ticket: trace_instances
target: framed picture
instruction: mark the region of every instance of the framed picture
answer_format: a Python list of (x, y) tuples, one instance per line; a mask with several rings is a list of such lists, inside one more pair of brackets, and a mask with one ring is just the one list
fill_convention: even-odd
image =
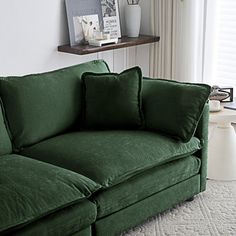
[(121, 37), (120, 23), (119, 14), (119, 9), (117, 0), (101, 0), (102, 11), (103, 21), (103, 30), (110, 33), (110, 37), (113, 38), (117, 38)]
[(119, 14), (118, 0), (65, 0), (68, 24), (70, 43), (71, 46), (78, 44), (83, 44), (94, 36), (94, 32), (103, 31), (110, 34), (110, 38), (116, 38), (121, 37), (120, 23)]

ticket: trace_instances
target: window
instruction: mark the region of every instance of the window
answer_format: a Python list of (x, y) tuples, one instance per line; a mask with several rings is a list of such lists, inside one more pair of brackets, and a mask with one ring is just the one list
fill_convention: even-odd
[(207, 6), (206, 19), (205, 49), (204, 66), (204, 71), (203, 75), (204, 81), (212, 85), (214, 84), (222, 86), (233, 86), (236, 90), (236, 0), (208, 0)]

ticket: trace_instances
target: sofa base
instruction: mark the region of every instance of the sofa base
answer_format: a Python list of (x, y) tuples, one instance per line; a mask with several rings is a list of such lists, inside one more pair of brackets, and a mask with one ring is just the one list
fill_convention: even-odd
[(147, 219), (148, 217), (153, 216), (170, 208), (181, 202), (186, 200), (199, 193), (200, 191), (200, 175), (196, 175), (186, 180), (166, 189), (151, 196), (124, 209), (113, 214), (109, 216), (103, 218), (97, 221), (94, 228), (96, 236), (111, 236), (120, 235), (124, 231), (141, 223)]

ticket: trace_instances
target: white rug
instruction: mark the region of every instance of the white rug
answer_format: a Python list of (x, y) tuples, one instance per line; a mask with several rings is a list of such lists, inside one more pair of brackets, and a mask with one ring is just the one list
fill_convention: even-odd
[(198, 194), (192, 202), (185, 202), (168, 211), (151, 218), (143, 224), (138, 226), (131, 230), (123, 234), (123, 236), (199, 236), (197, 235), (206, 236), (236, 236), (236, 181), (227, 182), (223, 181), (215, 181), (209, 180), (207, 183), (207, 190), (200, 194)]

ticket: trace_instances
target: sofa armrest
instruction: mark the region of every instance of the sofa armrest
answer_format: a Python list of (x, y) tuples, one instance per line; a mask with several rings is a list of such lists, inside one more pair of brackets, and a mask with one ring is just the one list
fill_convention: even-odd
[(200, 171), (201, 179), (200, 184), (201, 182), (200, 190), (203, 191), (206, 189), (207, 168), (208, 147), (208, 131), (209, 113), (209, 106), (207, 103), (204, 108), (203, 113), (199, 122), (196, 131), (195, 136), (200, 139), (203, 146), (201, 150), (197, 153), (198, 157), (201, 158), (201, 167)]
[(161, 132), (183, 142), (188, 142), (194, 134), (200, 141), (203, 147), (203, 148), (195, 154), (201, 159), (202, 163), (200, 171), (201, 179), (201, 184), (200, 188), (203, 192), (206, 187), (207, 163), (208, 132), (209, 107), (206, 105), (211, 89), (209, 85), (204, 84), (182, 83), (175, 81), (148, 78), (144, 76), (143, 83), (143, 88), (142, 93), (144, 117), (145, 121), (145, 129)]

